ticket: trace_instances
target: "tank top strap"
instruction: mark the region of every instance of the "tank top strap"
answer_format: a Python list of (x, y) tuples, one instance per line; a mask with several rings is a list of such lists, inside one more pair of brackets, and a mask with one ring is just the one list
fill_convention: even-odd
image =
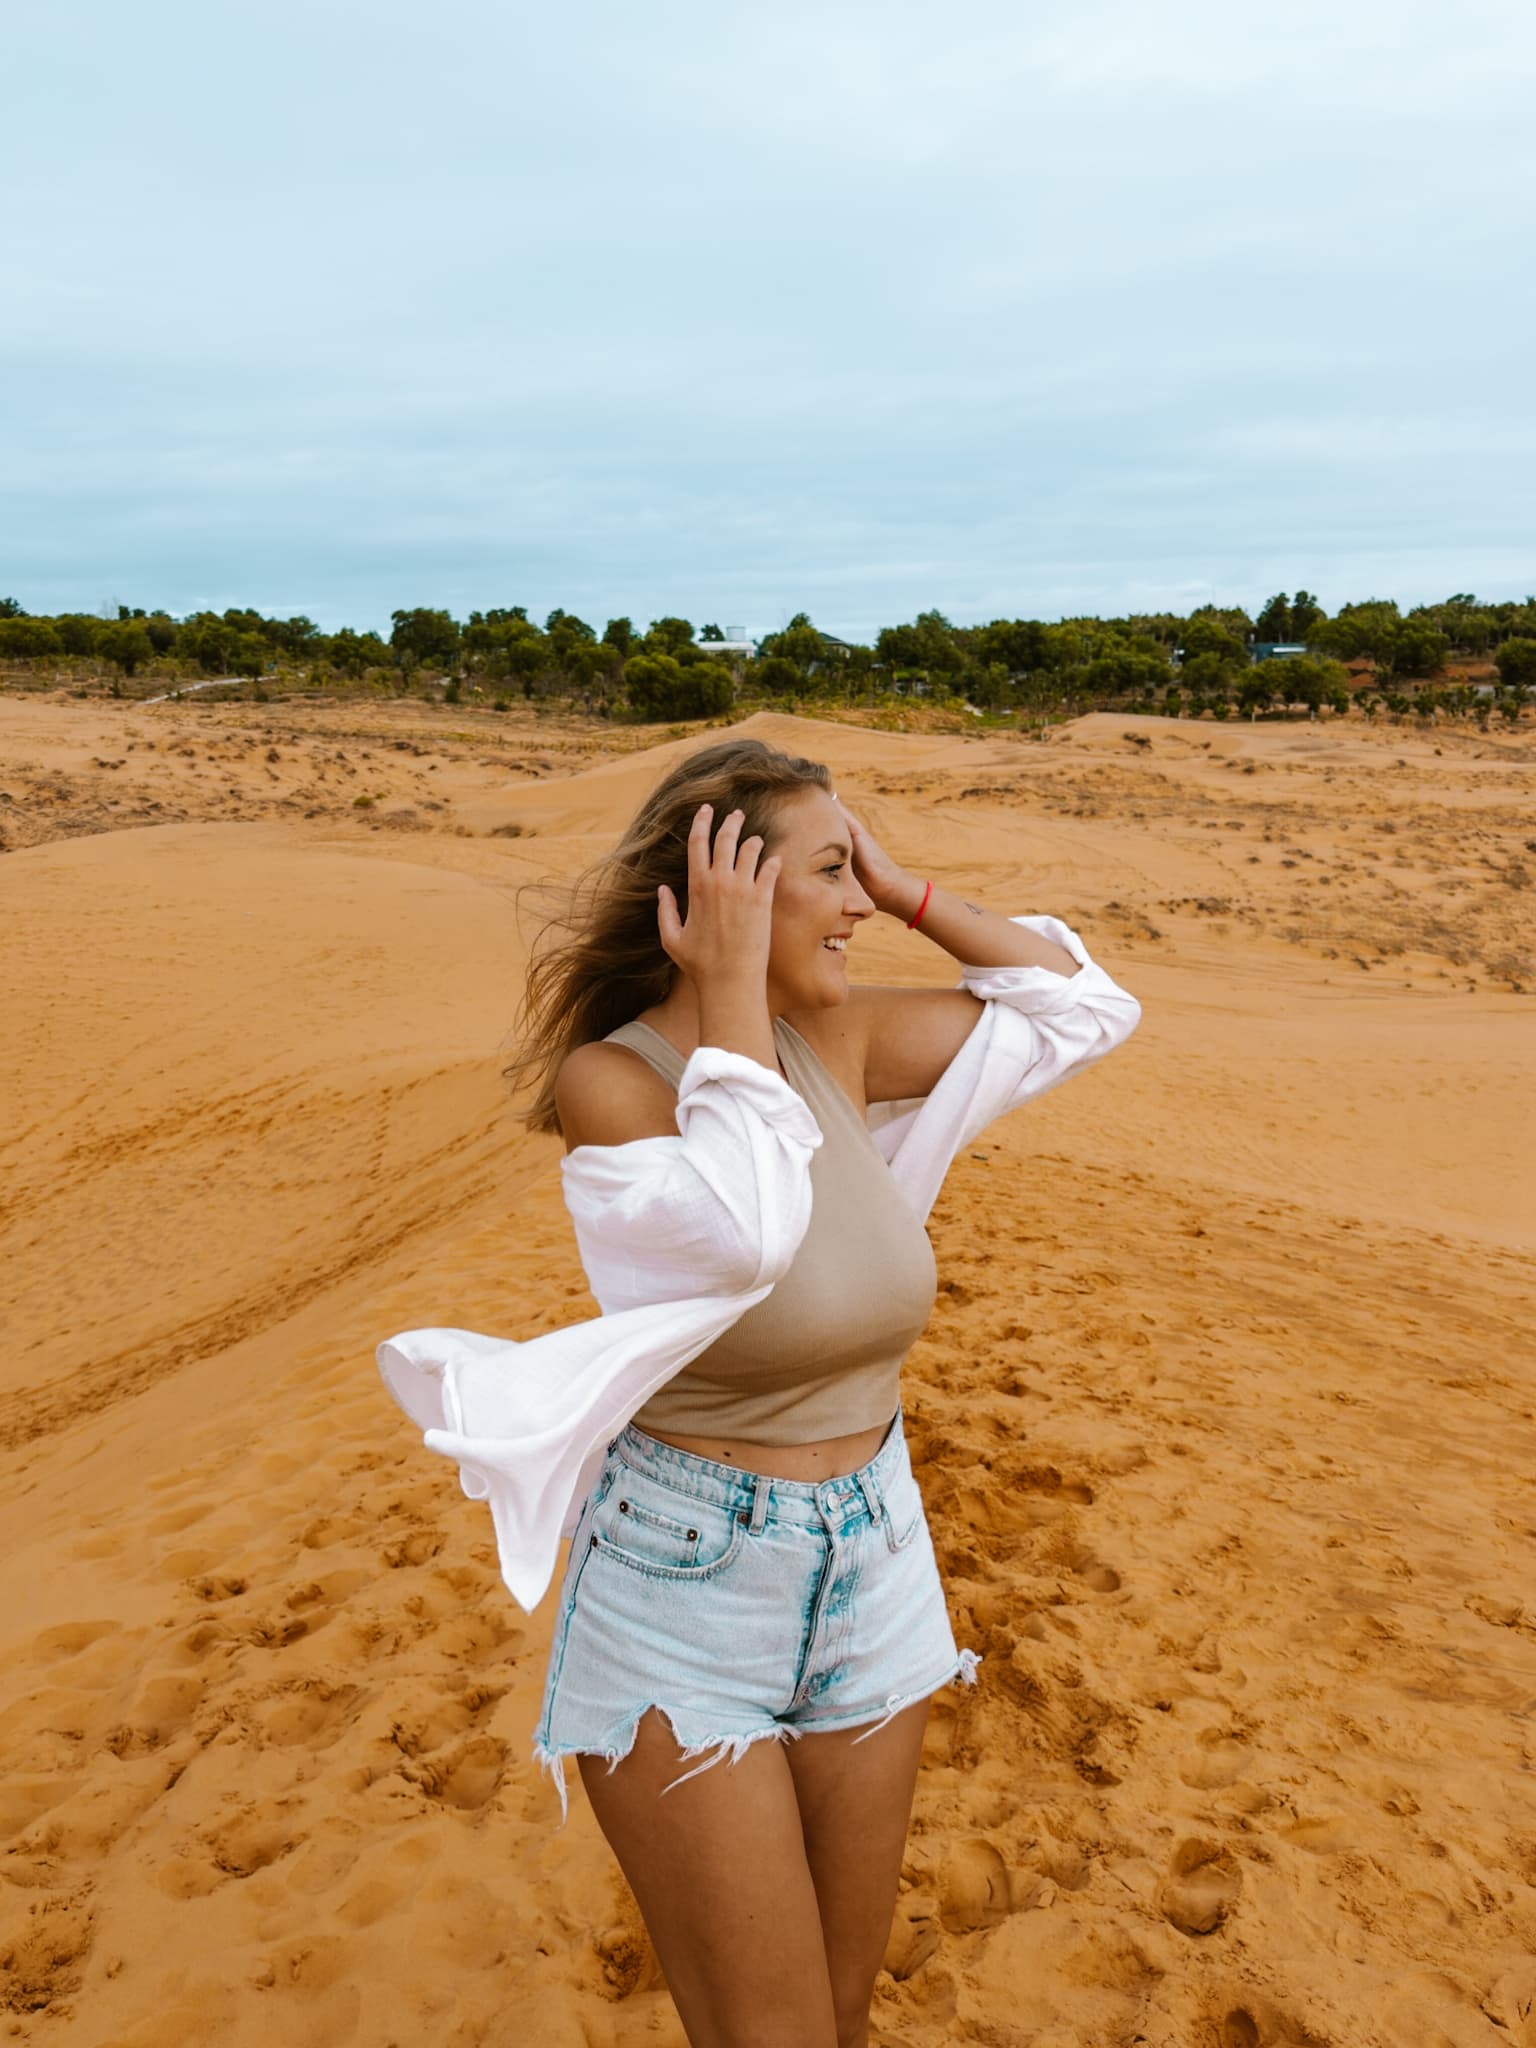
[(654, 1028), (637, 1019), (624, 1024), (605, 1035), (605, 1041), (621, 1044), (636, 1052), (665, 1080), (675, 1089), (679, 1086), (686, 1062), (673, 1046)]
[[(780, 1018), (773, 1023), (776, 1050), (784, 1077), (815, 1110), (837, 1095), (851, 1115), (852, 1106), (798, 1033)], [(620, 1026), (605, 1035), (605, 1042), (619, 1043), (640, 1054), (675, 1090), (680, 1084), (686, 1061), (663, 1035), (638, 1018)]]
[(775, 1042), (786, 1079), (808, 1104), (825, 1134), (831, 1134), (834, 1119), (858, 1133), (871, 1144), (866, 1126), (845, 1091), (807, 1041), (783, 1018), (774, 1019)]

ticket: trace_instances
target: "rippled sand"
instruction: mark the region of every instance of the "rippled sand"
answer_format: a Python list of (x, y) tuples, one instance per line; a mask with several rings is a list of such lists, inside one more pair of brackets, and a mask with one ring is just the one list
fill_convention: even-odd
[[(1058, 913), (1145, 1005), (1142, 1030), (1110, 1061), (991, 1131), (956, 1164), (933, 1218), (941, 1301), (906, 1370), (910, 1431), (960, 1636), (985, 1652), (979, 1685), (936, 1700), (875, 2039), (899, 2048), (1200, 2048), (1531, 2048), (1536, 2042), (1536, 1126), (1536, 738), (1090, 716), (1048, 738), (907, 736), (770, 716), (747, 729), (833, 764), (839, 792), (903, 860), (1004, 910)], [(525, 1618), (498, 1586), (487, 1520), (382, 1394), (371, 1346), (408, 1324), (456, 1324), (522, 1336), (591, 1311), (558, 1196), (557, 1144), (516, 1130), (496, 1075), (520, 982), (519, 883), (576, 868), (607, 843), (683, 740), (637, 753), (645, 734), (408, 707), (139, 707), (0, 697), (0, 925), (5, 959), (0, 1548), (3, 1607), (0, 1988), (12, 2040), (97, 2047), (676, 2048), (683, 2040), (631, 1904), (575, 1783), (570, 1827), (528, 1756), (551, 1613)], [(945, 984), (948, 957), (885, 919), (854, 946), (857, 977)]]

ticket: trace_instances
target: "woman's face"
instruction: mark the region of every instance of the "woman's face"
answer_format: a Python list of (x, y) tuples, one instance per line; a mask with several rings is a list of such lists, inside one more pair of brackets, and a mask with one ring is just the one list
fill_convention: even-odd
[(796, 1008), (832, 1007), (848, 999), (848, 967), (843, 945), (828, 941), (850, 941), (857, 925), (877, 908), (854, 876), (851, 860), (851, 835), (837, 801), (828, 793), (812, 787), (778, 806), (764, 854), (779, 854), (781, 866), (774, 893), (767, 984), (771, 1011), (776, 1015)]

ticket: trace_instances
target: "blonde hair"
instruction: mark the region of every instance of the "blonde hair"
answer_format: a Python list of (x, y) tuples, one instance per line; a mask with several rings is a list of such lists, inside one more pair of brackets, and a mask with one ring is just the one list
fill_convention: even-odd
[(563, 1061), (577, 1046), (597, 1040), (665, 998), (677, 969), (661, 944), (657, 920), (658, 884), (672, 887), (681, 917), (687, 916), (687, 840), (700, 805), (713, 805), (711, 836), (731, 809), (744, 810), (741, 838), (763, 833), (765, 854), (773, 850), (777, 813), (785, 801), (813, 788), (831, 792), (831, 776), (825, 765), (782, 752), (755, 738), (736, 738), (703, 748), (678, 763), (648, 795), (615, 848), (585, 872), (551, 909), (531, 949), (525, 992), (514, 1029), (520, 1045), (502, 1074), (516, 1093), (531, 1085), (533, 1098), (518, 1114), (529, 1131), (560, 1132), (554, 1086)]

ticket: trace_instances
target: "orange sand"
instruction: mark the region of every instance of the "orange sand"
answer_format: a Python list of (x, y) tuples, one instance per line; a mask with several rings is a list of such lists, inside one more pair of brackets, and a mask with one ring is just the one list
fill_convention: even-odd
[[(944, 1291), (906, 1374), (911, 1433), (960, 1638), (985, 1652), (978, 1689), (938, 1697), (874, 2036), (886, 2047), (1532, 2048), (1536, 2041), (1536, 1012), (1536, 737), (1089, 717), (1047, 738), (904, 736), (768, 716), (749, 729), (832, 763), (840, 792), (900, 858), (1004, 910), (1059, 913), (1145, 1005), (1141, 1032), (1109, 1062), (993, 1130), (955, 1166), (932, 1223)], [(592, 857), (681, 743), (420, 706), (159, 707), (0, 698), (0, 924), (5, 960), (0, 1566), (4, 1611), (1, 1990), (10, 2040), (98, 2048), (677, 2048), (683, 2039), (633, 1909), (574, 1779), (571, 1826), (528, 1758), (551, 1610), (525, 1618), (498, 1586), (487, 1519), (383, 1395), (371, 1347), (401, 1326), (450, 1323), (522, 1336), (591, 1311), (559, 1198), (556, 1143), (517, 1131), (496, 1074), (520, 981), (516, 885)], [(940, 985), (949, 960), (887, 920), (856, 943), (856, 975)]]

